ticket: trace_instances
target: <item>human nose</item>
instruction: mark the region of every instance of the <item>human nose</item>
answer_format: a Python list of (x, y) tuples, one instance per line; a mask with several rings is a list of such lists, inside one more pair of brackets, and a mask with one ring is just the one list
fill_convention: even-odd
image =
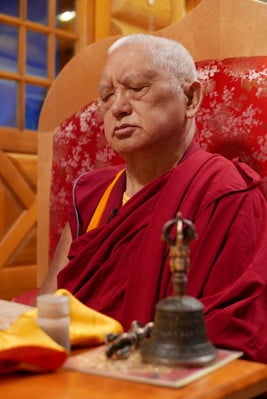
[(127, 97), (127, 93), (120, 90), (121, 91), (116, 91), (114, 95), (113, 100), (111, 107), (111, 110), (114, 116), (119, 117), (117, 116), (129, 115), (132, 111), (132, 107), (130, 101), (131, 100)]

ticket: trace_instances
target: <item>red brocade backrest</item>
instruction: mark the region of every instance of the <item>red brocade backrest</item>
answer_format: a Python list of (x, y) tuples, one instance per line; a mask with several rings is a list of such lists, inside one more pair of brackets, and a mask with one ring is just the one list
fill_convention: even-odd
[(254, 57), (246, 57), (230, 58), (218, 61), (214, 60), (200, 62), (196, 62), (199, 78), (204, 86), (204, 99), (197, 117), (197, 125), (198, 129), (197, 136), (201, 146), (210, 152), (219, 153), (230, 159), (238, 157), (245, 161), (263, 177), (263, 190), (267, 198), (267, 56), (256, 56)]
[[(201, 146), (209, 151), (222, 154), (228, 158), (240, 157), (255, 169), (263, 178), (263, 189), (267, 198), (267, 57), (244, 57), (205, 61), (196, 63), (199, 78), (204, 86), (204, 99), (196, 119), (197, 127), (197, 137)], [(106, 142), (104, 135), (102, 121), (97, 112), (97, 100), (89, 104), (62, 123), (55, 131), (52, 172), (50, 220), (50, 259), (53, 254), (61, 231), (66, 221), (68, 206), (71, 196), (72, 183), (78, 175), (86, 171), (108, 165), (118, 164), (122, 162), (121, 158), (113, 152)]]

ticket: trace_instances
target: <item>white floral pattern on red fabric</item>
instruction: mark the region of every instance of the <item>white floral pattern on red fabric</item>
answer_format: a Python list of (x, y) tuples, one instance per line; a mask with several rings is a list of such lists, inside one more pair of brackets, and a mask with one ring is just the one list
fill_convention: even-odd
[[(196, 63), (199, 77), (203, 84), (205, 94), (203, 102), (196, 119), (197, 129), (197, 137), (201, 146), (209, 151), (220, 153), (228, 158), (239, 157), (256, 169), (263, 178), (263, 190), (267, 197), (267, 57), (243, 57), (220, 60), (211, 60)], [(50, 220), (50, 259), (52, 258), (59, 236), (66, 220), (73, 182), (81, 173), (100, 167), (122, 163), (122, 159), (107, 145), (104, 134), (102, 121), (98, 111), (98, 100), (89, 104), (66, 120), (55, 130), (52, 172)]]
[(220, 153), (229, 158), (239, 157), (256, 170), (263, 178), (263, 191), (267, 197), (267, 57), (241, 57), (227, 59), (219, 61), (214, 60), (197, 62), (198, 75), (204, 87), (204, 97), (202, 105), (196, 119), (198, 129), (197, 136), (201, 146), (211, 152)]

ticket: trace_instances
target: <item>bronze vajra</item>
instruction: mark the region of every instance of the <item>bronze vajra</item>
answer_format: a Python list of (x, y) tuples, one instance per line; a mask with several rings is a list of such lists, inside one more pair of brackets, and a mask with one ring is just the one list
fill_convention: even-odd
[(139, 348), (141, 344), (145, 339), (150, 337), (154, 323), (150, 322), (146, 324), (143, 324), (137, 321), (133, 321), (131, 324), (131, 327), (129, 331), (121, 334), (115, 334), (111, 333), (106, 336), (106, 347), (107, 345), (106, 355), (108, 358), (115, 359), (125, 359), (129, 357), (131, 351)]

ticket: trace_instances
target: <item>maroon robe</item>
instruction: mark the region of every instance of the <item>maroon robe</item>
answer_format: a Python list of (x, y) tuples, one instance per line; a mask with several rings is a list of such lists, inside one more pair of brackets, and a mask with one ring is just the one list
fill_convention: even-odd
[(267, 362), (267, 336), (264, 331), (267, 320), (267, 232), (266, 228), (267, 212), (266, 201), (258, 187), (260, 180), (259, 176), (245, 164), (237, 160), (229, 161), (219, 155), (210, 154), (192, 145), (185, 157), (176, 167), (157, 178), (136, 194), (121, 208), (121, 201), (125, 186), (125, 174), (122, 175), (114, 187), (99, 226), (84, 234), (94, 211), (104, 191), (121, 167), (113, 167), (84, 174), (77, 181), (74, 190), (75, 205), (70, 217), (73, 236), (78, 236), (73, 241), (69, 255), (70, 261), (58, 276), (58, 287), (68, 289), (80, 300), (89, 306), (118, 320), (127, 331), (132, 320), (146, 322), (154, 319), (155, 304), (161, 299), (172, 294), (167, 243), (161, 240), (162, 226), (180, 211), (183, 217), (192, 220), (196, 227), (198, 238), (190, 244), (191, 265), (188, 275), (187, 293), (200, 299), (203, 304), (208, 336), (216, 346), (244, 351), (246, 358)]

